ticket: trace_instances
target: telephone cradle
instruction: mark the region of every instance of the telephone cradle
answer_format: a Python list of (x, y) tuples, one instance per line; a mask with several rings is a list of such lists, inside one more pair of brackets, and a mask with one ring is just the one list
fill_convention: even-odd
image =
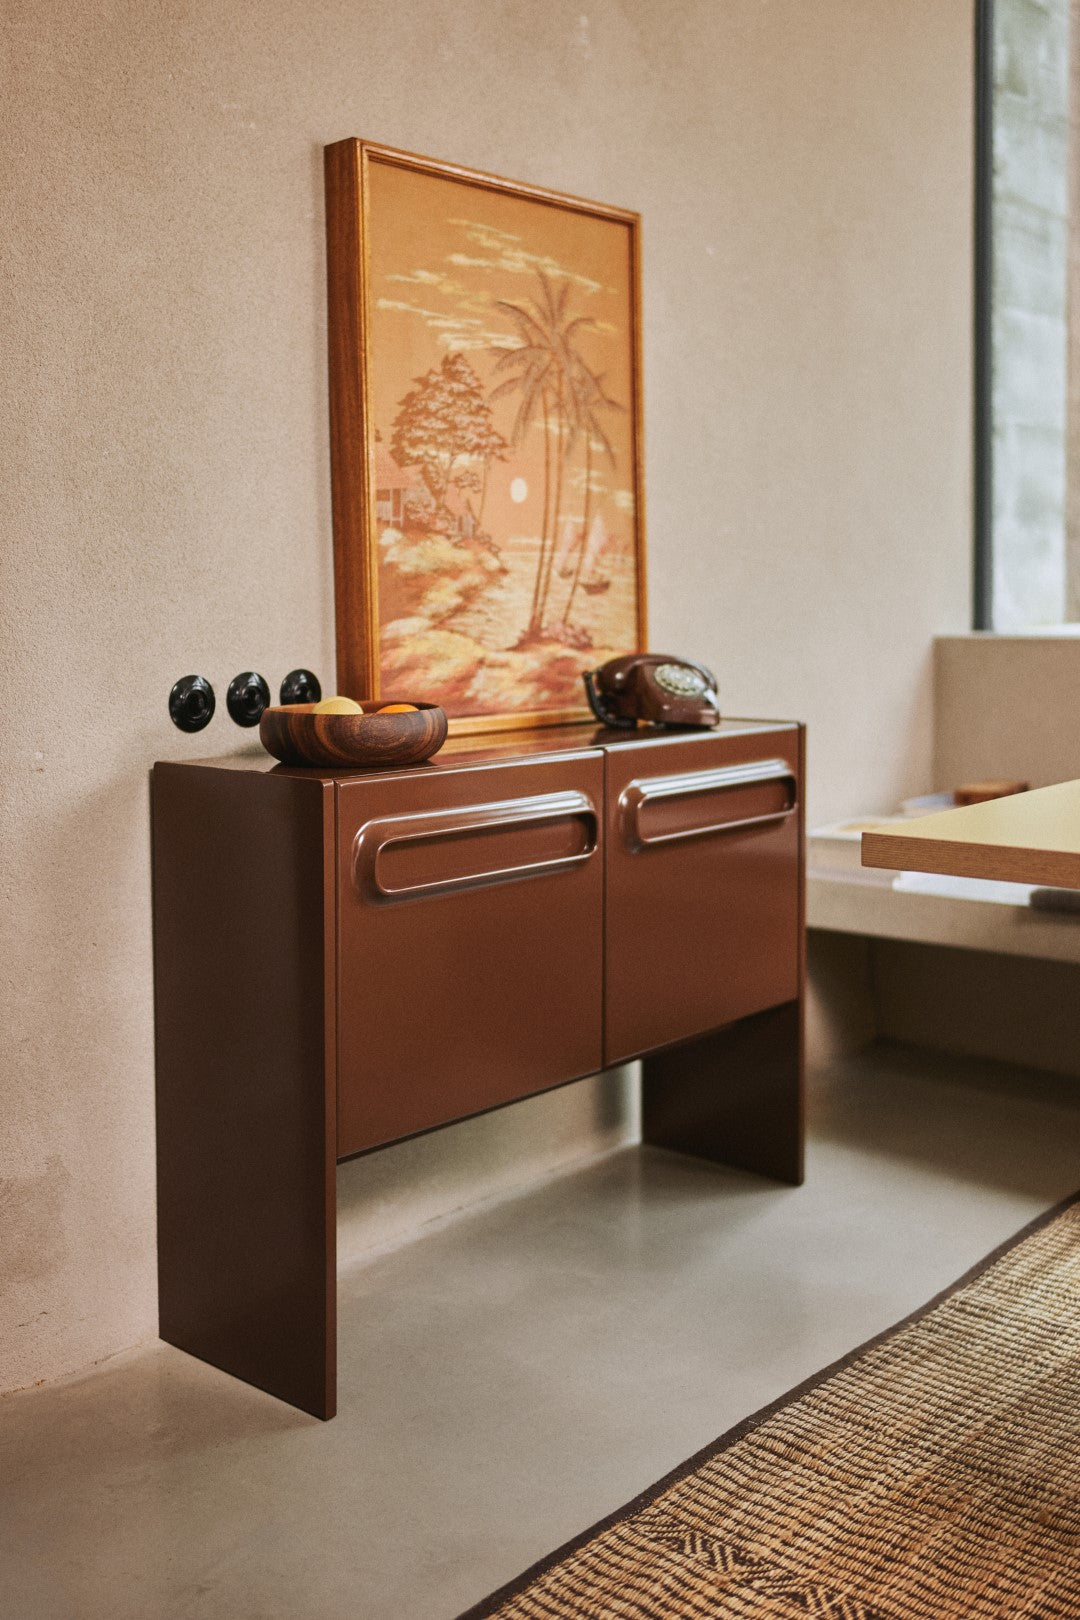
[(634, 730), (639, 722), (662, 726), (715, 727), (720, 719), (716, 679), (707, 668), (666, 654), (636, 654), (623, 655), (582, 676), (592, 714), (604, 725), (615, 730)]

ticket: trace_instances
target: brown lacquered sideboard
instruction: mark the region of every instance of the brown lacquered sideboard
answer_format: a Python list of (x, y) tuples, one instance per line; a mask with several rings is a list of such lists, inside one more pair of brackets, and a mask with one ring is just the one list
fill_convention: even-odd
[(708, 732), (613, 732), (580, 725), (500, 736), (452, 738), (431, 763), (399, 770), (300, 771), (252, 755), (154, 766), (153, 833), (160, 1335), (173, 1344), (324, 1419), (336, 1405), (335, 1165), (339, 1161), (641, 1056), (645, 1141), (795, 1183), (802, 1179), (803, 728), (795, 723), (731, 720)]

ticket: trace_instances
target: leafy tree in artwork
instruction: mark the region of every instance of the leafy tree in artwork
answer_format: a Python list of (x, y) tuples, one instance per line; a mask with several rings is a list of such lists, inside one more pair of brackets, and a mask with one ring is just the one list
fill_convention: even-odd
[(403, 517), (407, 526), (416, 529), (432, 531), (437, 527), (436, 505), (427, 489), (414, 489), (406, 492), (403, 499)]
[[(438, 510), (444, 511), (450, 487), (481, 491), (481, 514), (490, 460), (506, 458), (507, 442), (494, 426), (492, 410), (485, 399), (479, 377), (461, 353), (448, 353), (437, 368), (414, 380), (416, 386), (403, 398), (392, 426), (391, 451), (399, 466), (416, 466)], [(482, 482), (475, 469), (478, 464), (484, 469)]]

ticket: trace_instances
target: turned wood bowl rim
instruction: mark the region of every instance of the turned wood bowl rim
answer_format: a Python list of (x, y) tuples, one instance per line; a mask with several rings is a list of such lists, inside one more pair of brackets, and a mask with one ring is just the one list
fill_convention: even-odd
[(408, 721), (412, 713), (444, 712), (440, 704), (403, 698), (387, 698), (386, 704), (410, 702), (410, 710), (387, 714), (384, 709), (363, 709), (363, 713), (326, 711), (315, 713), (316, 705), (312, 703), (289, 705), (268, 705), (262, 713), (274, 716), (283, 716), (295, 721), (344, 722), (356, 723), (378, 719), (388, 722)]

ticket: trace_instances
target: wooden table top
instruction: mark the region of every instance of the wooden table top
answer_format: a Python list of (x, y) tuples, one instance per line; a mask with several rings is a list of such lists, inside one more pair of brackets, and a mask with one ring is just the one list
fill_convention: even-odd
[(892, 827), (862, 834), (862, 865), (868, 866), (1002, 880), (1034, 885), (1080, 889), (1080, 781), (1069, 782), (926, 816)]

